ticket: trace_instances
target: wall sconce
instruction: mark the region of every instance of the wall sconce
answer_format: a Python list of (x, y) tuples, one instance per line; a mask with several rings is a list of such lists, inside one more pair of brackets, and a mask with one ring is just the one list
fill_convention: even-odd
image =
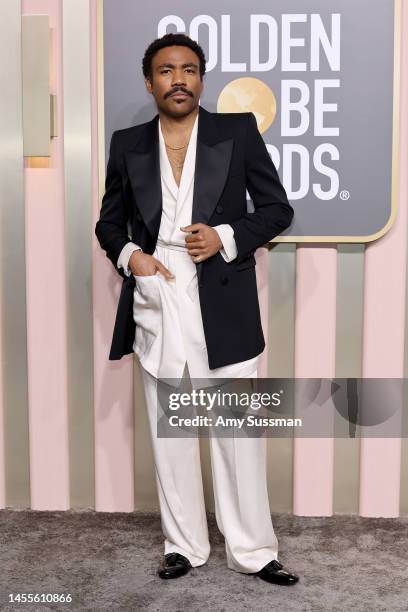
[(23, 155), (33, 157), (50, 157), (50, 138), (56, 135), (56, 96), (49, 93), (50, 47), (49, 40), (50, 32), (48, 15), (22, 15), (22, 88), (23, 110)]

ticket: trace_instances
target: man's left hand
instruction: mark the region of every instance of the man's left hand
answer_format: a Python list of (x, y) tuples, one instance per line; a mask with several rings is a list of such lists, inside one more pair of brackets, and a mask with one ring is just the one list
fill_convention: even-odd
[(223, 246), (222, 242), (217, 231), (212, 227), (202, 223), (195, 223), (181, 228), (180, 229), (185, 232), (189, 232), (185, 239), (187, 249), (194, 263), (198, 263), (203, 261), (216, 254)]

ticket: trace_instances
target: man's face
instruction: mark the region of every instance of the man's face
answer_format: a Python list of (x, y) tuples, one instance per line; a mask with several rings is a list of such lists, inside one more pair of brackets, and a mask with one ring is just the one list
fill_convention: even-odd
[(159, 50), (152, 59), (152, 80), (145, 79), (147, 90), (154, 96), (158, 109), (164, 113), (173, 117), (180, 117), (190, 114), (198, 105), (204, 82), (200, 79), (199, 58), (189, 47), (174, 45)]

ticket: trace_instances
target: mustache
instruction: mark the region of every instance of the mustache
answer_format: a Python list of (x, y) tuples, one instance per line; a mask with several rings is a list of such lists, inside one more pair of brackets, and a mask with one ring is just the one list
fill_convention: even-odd
[(194, 95), (190, 91), (183, 87), (178, 87), (176, 88), (175, 88), (165, 94), (165, 99), (173, 94), (178, 92), (182, 92), (192, 97)]

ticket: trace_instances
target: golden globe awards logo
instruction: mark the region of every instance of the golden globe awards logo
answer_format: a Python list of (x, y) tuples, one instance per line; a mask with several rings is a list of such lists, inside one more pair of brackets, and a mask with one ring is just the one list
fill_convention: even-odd
[[(401, 3), (397, 0), (370, 0), (366, 2), (340, 2), (336, 0), (314, 0), (313, 6), (301, 0), (258, 0), (254, 2), (231, 2), (227, 0), (199, 0), (169, 4), (168, 0), (157, 0), (144, 6), (134, 0), (103, 0), (105, 155), (109, 155), (109, 139), (113, 130), (149, 121), (157, 112), (157, 107), (143, 85), (140, 61), (151, 41), (169, 32), (184, 32), (199, 43), (205, 52), (207, 73), (200, 103), (209, 112), (252, 112), (295, 211), (292, 225), (274, 238), (274, 242), (367, 242), (377, 239), (388, 231), (396, 217), (398, 188), (398, 113)], [(248, 192), (248, 210), (252, 211), (253, 203)]]
[[(320, 200), (331, 200), (339, 196), (340, 181), (336, 163), (341, 157), (336, 141), (339, 135), (339, 128), (336, 124), (337, 102), (333, 101), (333, 89), (340, 88), (341, 18), (340, 13), (332, 13), (323, 20), (320, 14), (282, 14), (278, 20), (269, 14), (249, 15), (249, 48), (243, 51), (241, 47), (234, 50), (242, 56), (248, 54), (248, 61), (234, 61), (231, 40), (232, 17), (227, 14), (221, 15), (218, 21), (210, 15), (197, 15), (188, 23), (176, 15), (166, 15), (158, 22), (158, 36), (164, 35), (173, 26), (198, 41), (208, 36), (208, 51), (207, 72), (218, 68), (222, 73), (235, 72), (270, 73), (281, 71), (279, 105), (273, 89), (261, 79), (252, 76), (233, 79), (218, 93), (217, 112), (254, 112), (261, 133), (266, 132), (280, 112), (280, 146), (265, 142), (276, 167), (281, 170), (281, 177), (290, 200), (300, 200), (311, 194)], [(323, 63), (337, 78), (313, 78)], [(316, 143), (313, 149), (295, 140), (305, 136), (312, 136)], [(266, 32), (267, 44), (263, 46), (261, 55), (261, 31)], [(307, 73), (308, 78), (286, 78), (294, 74)], [(348, 190), (343, 190), (344, 200), (349, 198)], [(307, 57), (307, 61), (299, 61), (300, 56)], [(313, 169), (315, 180), (310, 180)], [(321, 180), (316, 180), (316, 174)]]

